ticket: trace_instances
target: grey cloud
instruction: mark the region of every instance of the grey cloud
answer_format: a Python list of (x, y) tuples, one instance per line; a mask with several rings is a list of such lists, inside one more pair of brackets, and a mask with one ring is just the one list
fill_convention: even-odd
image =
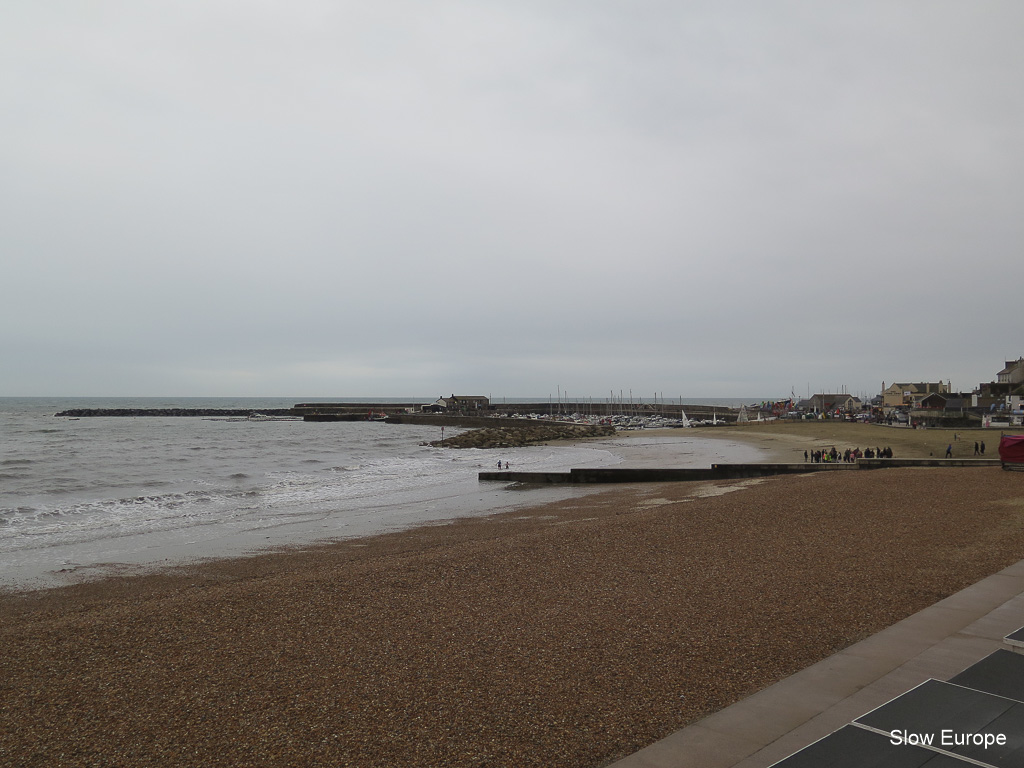
[(962, 389), (992, 377), (1004, 358), (1020, 356), (1018, 332), (1005, 318), (1024, 275), (1019, 264), (1024, 56), (1015, 38), (1024, 12), (1016, 3), (889, 2), (827, 7), (794, 2), (658, 3), (318, 3), (246, 7), (219, 2), (163, 4), (15, 4), (0, 35), (0, 95), (6, 107), (0, 200), (11, 221), (0, 233), (3, 264), (0, 394), (436, 394), (453, 388), (508, 395), (541, 395), (558, 385), (583, 395), (624, 387), (694, 396), (769, 396), (831, 383), (868, 391), (893, 378), (950, 379)]

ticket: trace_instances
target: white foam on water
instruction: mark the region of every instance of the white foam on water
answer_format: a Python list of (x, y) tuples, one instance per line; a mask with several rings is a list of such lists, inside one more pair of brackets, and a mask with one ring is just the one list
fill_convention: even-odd
[(0, 483), (0, 587), (29, 582), (51, 583), (62, 571), (77, 574), (103, 563), (164, 564), (199, 557), (229, 556), (274, 547), (366, 535), (594, 492), (594, 488), (552, 487), (523, 492), (510, 490), (500, 483), (478, 483), (478, 472), (494, 470), (499, 459), (513, 471), (563, 472), (575, 467), (624, 466), (706, 466), (715, 461), (756, 461), (757, 451), (725, 441), (704, 439), (689, 432), (668, 436), (618, 437), (582, 445), (539, 446), (494, 450), (436, 448), (425, 443), (439, 438), (439, 428), (374, 423), (228, 422), (185, 417), (107, 418), (55, 421), (49, 412), (0, 412), (5, 441), (0, 450), (0, 472), (9, 482)]
[[(495, 451), (442, 449), (419, 444), (426, 435), (422, 429), (404, 430), (389, 425), (359, 425), (327, 433), (328, 441), (296, 441), (288, 433), (261, 431), (258, 451), (251, 445), (230, 445), (239, 435), (218, 435), (210, 444), (192, 445), (195, 435), (165, 442), (164, 456), (155, 450), (140, 464), (112, 470), (111, 466), (126, 455), (109, 449), (97, 472), (104, 480), (88, 479), (97, 464), (95, 455), (59, 482), (39, 477), (39, 487), (22, 494), (21, 502), (0, 508), (0, 585), (45, 580), (62, 571), (78, 572), (105, 562), (144, 564), (191, 558), (236, 555), (263, 547), (306, 543), (327, 538), (362, 536), (537, 500), (572, 491), (551, 489), (528, 500), (523, 494), (478, 484), (478, 472), (493, 468), (498, 455), (512, 467), (523, 471), (568, 469), (572, 466), (614, 463), (617, 459), (607, 451), (573, 447), (537, 447)], [(160, 488), (160, 491), (116, 495), (116, 490)], [(374, 440), (364, 439), (370, 430), (385, 430)], [(195, 461), (198, 454), (212, 454), (210, 460)], [(192, 425), (201, 434), (208, 428)]]

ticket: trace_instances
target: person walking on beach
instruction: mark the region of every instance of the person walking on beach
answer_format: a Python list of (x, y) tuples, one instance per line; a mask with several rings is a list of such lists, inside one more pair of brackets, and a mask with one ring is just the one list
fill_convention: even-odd
[(974, 454), (975, 456), (979, 455), (979, 445), (977, 441), (975, 441), (974, 446)]
[(945, 458), (951, 458), (952, 456), (952, 446), (953, 445), (949, 444), (946, 449)]
[(980, 446), (980, 451), (981, 455), (984, 455), (985, 451), (985, 445), (984, 441), (981, 441)]

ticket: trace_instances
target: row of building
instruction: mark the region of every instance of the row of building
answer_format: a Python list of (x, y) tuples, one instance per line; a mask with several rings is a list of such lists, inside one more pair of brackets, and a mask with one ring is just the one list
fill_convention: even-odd
[(972, 393), (953, 392), (949, 382), (894, 382), (886, 386), (884, 381), (879, 395), (867, 402), (848, 394), (817, 394), (795, 405), (795, 412), (908, 421), (925, 424), (947, 423), (987, 425), (998, 419), (1000, 423), (1020, 424), (1024, 399), (1024, 358), (1006, 362), (994, 381), (982, 383)]
[[(954, 392), (950, 382), (882, 382), (881, 393), (867, 401), (847, 393), (821, 393), (799, 401), (789, 400), (760, 404), (760, 417), (800, 416), (837, 417), (852, 419), (897, 421), (930, 425), (947, 424), (953, 426), (1020, 425), (1024, 403), (1024, 357), (1006, 362), (993, 381), (981, 384), (970, 393)], [(422, 411), (465, 415), (482, 414), (493, 409), (487, 396), (450, 395), (419, 407)], [(663, 410), (675, 407), (667, 404), (645, 406)], [(505, 409), (521, 410), (530, 406), (501, 406)], [(744, 409), (739, 420), (751, 418)]]

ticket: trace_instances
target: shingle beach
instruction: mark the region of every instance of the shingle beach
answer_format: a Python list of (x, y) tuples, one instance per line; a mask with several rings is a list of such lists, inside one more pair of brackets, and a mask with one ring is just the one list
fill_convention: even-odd
[(602, 766), (857, 641), (1024, 557), (1024, 477), (993, 467), (834, 472), (737, 482), (627, 486), (551, 505), (293, 552), (209, 563), (155, 575), (118, 578), (0, 599), (0, 766)]

